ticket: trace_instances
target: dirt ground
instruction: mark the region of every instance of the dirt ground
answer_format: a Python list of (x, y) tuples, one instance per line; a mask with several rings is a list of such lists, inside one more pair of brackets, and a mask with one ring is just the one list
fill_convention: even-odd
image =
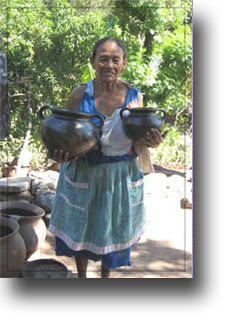
[[(147, 224), (145, 233), (131, 253), (131, 266), (118, 268), (111, 273), (111, 278), (192, 278), (192, 209), (182, 209), (180, 206), (180, 199), (185, 195), (183, 184), (185, 183), (183, 177), (177, 176), (176, 181), (173, 185), (173, 189), (170, 190), (167, 184), (163, 185), (166, 178), (161, 175), (154, 175), (155, 181), (149, 177), (145, 177), (145, 203), (147, 214)], [(40, 250), (31, 256), (29, 261), (40, 258), (53, 258), (65, 264), (71, 273), (71, 278), (77, 278), (76, 266), (73, 258), (55, 256), (54, 251), (54, 236), (47, 230), (47, 237)], [(100, 278), (100, 262), (94, 262), (90, 261), (88, 268), (88, 278)]]

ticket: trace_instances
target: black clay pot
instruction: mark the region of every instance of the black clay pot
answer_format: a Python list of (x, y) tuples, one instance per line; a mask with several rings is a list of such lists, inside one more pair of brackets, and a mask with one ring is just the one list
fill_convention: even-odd
[[(39, 116), (41, 120), (41, 138), (44, 145), (52, 154), (55, 149), (62, 150), (65, 152), (69, 152), (69, 160), (77, 156), (80, 156), (86, 153), (96, 146), (99, 138), (99, 134), (104, 122), (103, 118), (97, 114), (87, 114), (60, 108), (50, 105), (44, 105), (39, 111)], [(42, 112), (48, 109), (52, 111), (52, 115), (45, 117)], [(98, 118), (100, 121), (100, 126), (97, 127), (92, 121), (92, 118)]]
[[(126, 135), (128, 137), (133, 140), (138, 140), (144, 136), (151, 128), (157, 128), (160, 132), (162, 128), (162, 126), (166, 117), (166, 112), (164, 109), (158, 108), (125, 108), (120, 111), (120, 115), (123, 122), (123, 128)], [(164, 115), (158, 115), (154, 113), (161, 113)]]
[(22, 274), (23, 278), (69, 278), (70, 276), (70, 272), (64, 264), (54, 259), (44, 258), (46, 259), (40, 259), (26, 262), (23, 266), (22, 270)]

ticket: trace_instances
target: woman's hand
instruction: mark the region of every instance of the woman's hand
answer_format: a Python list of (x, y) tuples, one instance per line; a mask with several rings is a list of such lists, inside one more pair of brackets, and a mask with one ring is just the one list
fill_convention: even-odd
[(166, 131), (161, 135), (158, 129), (152, 128), (149, 132), (148, 131), (144, 137), (143, 136), (143, 140), (148, 148), (149, 147), (155, 148), (157, 147), (163, 142), (165, 138), (168, 133), (168, 131)]
[(66, 153), (61, 150), (54, 150), (53, 154), (52, 155), (49, 151), (48, 153), (48, 157), (59, 163), (64, 163), (70, 161), (74, 161), (78, 158), (76, 157), (72, 159), (67, 158), (69, 157), (69, 153), (67, 151)]

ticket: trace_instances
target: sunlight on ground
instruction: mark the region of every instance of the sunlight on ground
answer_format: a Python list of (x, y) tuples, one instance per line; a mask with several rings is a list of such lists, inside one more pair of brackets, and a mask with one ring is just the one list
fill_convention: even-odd
[[(163, 175), (160, 176), (155, 174), (148, 178), (145, 185), (145, 204), (147, 216), (147, 223), (145, 232), (138, 243), (131, 252), (131, 266), (118, 268), (112, 272), (111, 277), (114, 278), (192, 278), (192, 210), (188, 209), (182, 209), (180, 206), (180, 200), (184, 195), (183, 185), (184, 180), (179, 178), (179, 184), (175, 185), (173, 190), (166, 191), (167, 183), (172, 182), (174, 178), (168, 179)], [(55, 256), (54, 245), (54, 237), (51, 233), (47, 231), (47, 237), (41, 248), (41, 253), (35, 255), (44, 258), (53, 258), (65, 264), (72, 273), (71, 278), (77, 278), (76, 264), (73, 258)], [(88, 278), (99, 278), (101, 266), (100, 262), (95, 262), (89, 261), (88, 270)], [(37, 259), (34, 254), (32, 259)]]

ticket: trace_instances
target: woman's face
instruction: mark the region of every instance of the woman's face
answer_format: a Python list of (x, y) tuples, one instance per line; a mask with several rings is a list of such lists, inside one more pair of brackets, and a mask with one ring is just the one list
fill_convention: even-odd
[(109, 40), (100, 45), (97, 50), (95, 58), (91, 58), (91, 63), (96, 72), (96, 78), (102, 80), (110, 82), (116, 80), (125, 67), (126, 63), (126, 59), (123, 58), (124, 54), (122, 48), (118, 46), (116, 42), (112, 41)]

